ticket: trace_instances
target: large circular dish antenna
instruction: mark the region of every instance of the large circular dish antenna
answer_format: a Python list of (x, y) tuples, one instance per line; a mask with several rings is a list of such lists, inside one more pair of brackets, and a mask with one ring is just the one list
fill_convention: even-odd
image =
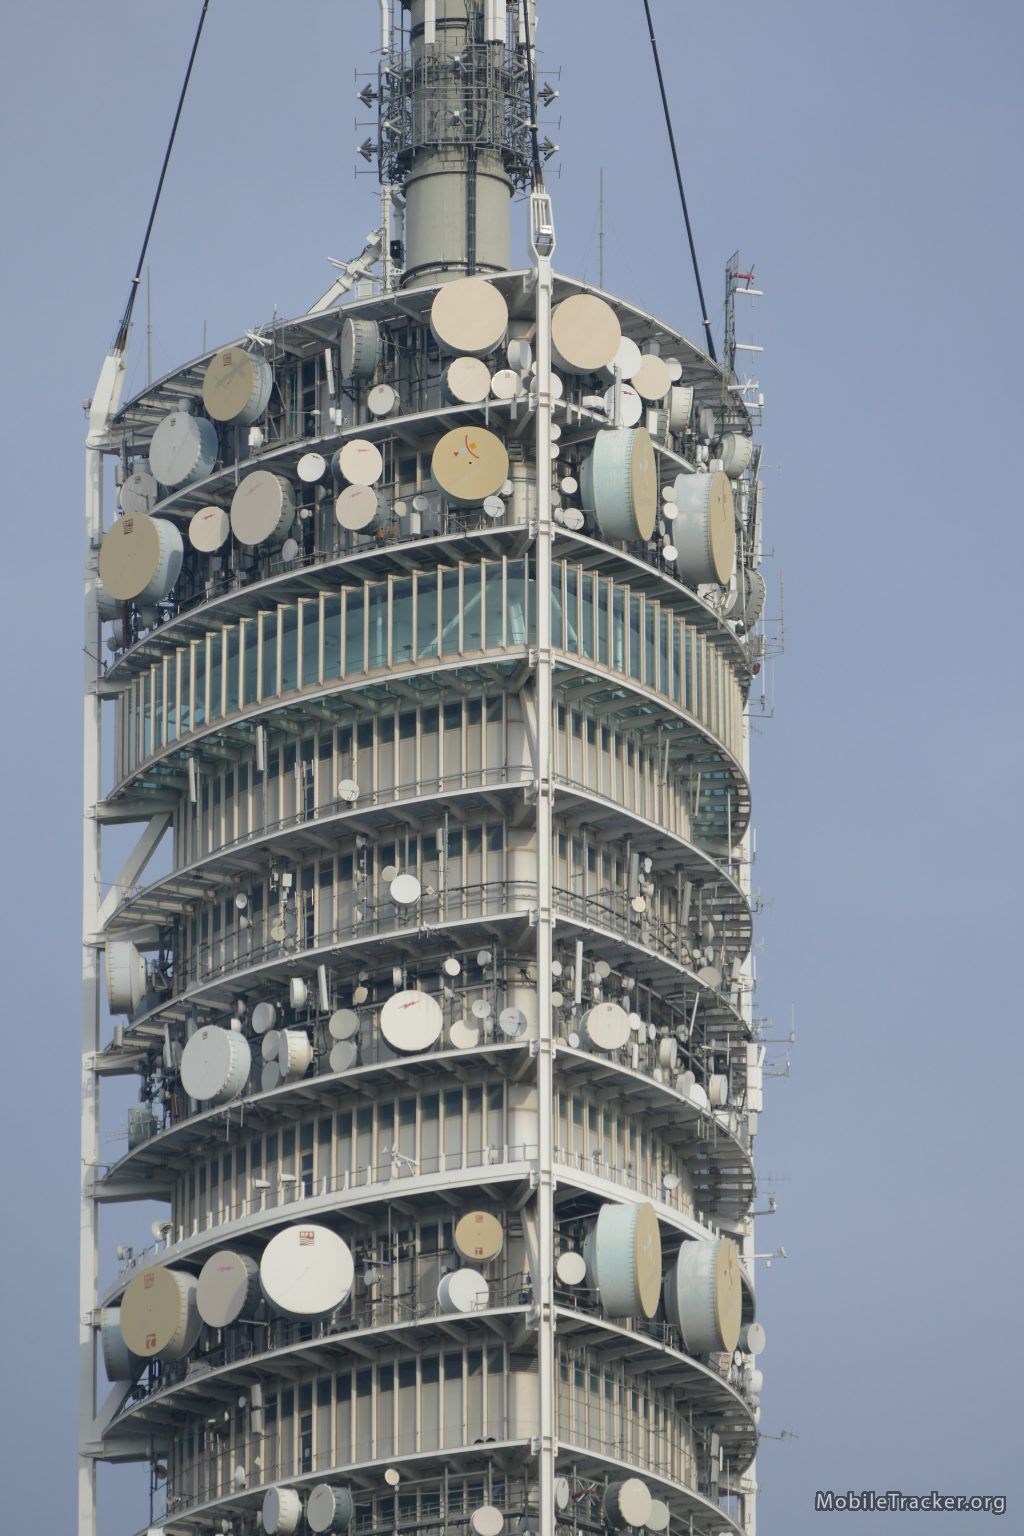
[(320, 1225), (298, 1223), (279, 1232), (266, 1246), (260, 1264), (260, 1283), (265, 1298), (273, 1308), (285, 1316), (297, 1320), (326, 1317), (348, 1299), (354, 1279), (354, 1263), (348, 1246), (339, 1235)]
[(665, 1278), (665, 1307), (670, 1321), (679, 1327), (687, 1351), (694, 1354), (735, 1350), (740, 1336), (742, 1295), (738, 1248), (730, 1238), (710, 1240), (687, 1240), (680, 1248), (676, 1263)]
[(300, 1495), (295, 1489), (288, 1487), (278, 1487), (269, 1489), (264, 1497), (261, 1514), (262, 1526), (268, 1536), (293, 1536), (298, 1529), (302, 1515), (302, 1504)]
[(695, 586), (703, 583), (728, 584), (735, 561), (736, 539), (735, 515), (731, 483), (723, 472), (709, 474), (679, 474), (674, 482), (676, 517), (673, 528), (673, 542), (677, 551), (679, 574), (687, 584)]
[(377, 367), (381, 354), (381, 335), (377, 323), (371, 320), (348, 317), (344, 322), (341, 334), (339, 352), (341, 379), (346, 382), (362, 382), (371, 378)]
[(131, 1351), (125, 1342), (120, 1326), (120, 1310), (114, 1306), (100, 1309), (100, 1333), (105, 1372), (109, 1382), (136, 1382), (145, 1365), (145, 1360)]
[(144, 513), (118, 517), (104, 536), (99, 557), (99, 576), (106, 593), (119, 601), (133, 601), (139, 604), (150, 604), (162, 601), (174, 585), (181, 570), (184, 548), (181, 534), (176, 525), (165, 519), (151, 518)]
[(131, 1014), (137, 1009), (145, 997), (147, 982), (146, 963), (143, 955), (129, 940), (109, 941), (105, 948), (105, 966), (108, 1003), (112, 1014)]
[(294, 522), (295, 506), (294, 493), (290, 482), (268, 470), (256, 470), (245, 477), (234, 492), (231, 503), (230, 518), (232, 532), (240, 544), (251, 548), (264, 543), (281, 544)]
[(674, 384), (670, 392), (668, 408), (668, 423), (670, 431), (677, 433), (684, 432), (688, 428), (692, 414), (694, 391), (692, 386)]
[(605, 1051), (619, 1050), (628, 1042), (630, 1035), (629, 1014), (620, 1005), (610, 1002), (603, 1002), (595, 1005), (585, 1012), (580, 1022), (580, 1027), (587, 1040), (594, 1048)]
[(484, 428), (460, 427), (445, 434), (435, 446), (430, 464), (433, 480), (452, 503), (468, 506), (483, 504), (484, 498), (498, 494), (508, 475), (509, 459), (505, 445), (495, 434)]
[(468, 356), (482, 357), (493, 351), (504, 339), (508, 324), (508, 308), (503, 295), (493, 284), (480, 277), (466, 277), (447, 283), (440, 288), (431, 305), (430, 324), (435, 339), (445, 351)]
[(323, 1533), (347, 1530), (354, 1516), (354, 1503), (351, 1491), (344, 1487), (335, 1487), (325, 1483), (315, 1486), (308, 1497), (306, 1505), (306, 1519), (310, 1529), (317, 1536)]
[(273, 383), (273, 374), (270, 364), (262, 354), (250, 353), (236, 346), (229, 346), (216, 353), (207, 366), (203, 382), (203, 403), (208, 416), (214, 421), (226, 424), (249, 425), (262, 415), (269, 401)]
[(208, 1326), (218, 1328), (228, 1327), (241, 1317), (250, 1316), (260, 1300), (259, 1266), (251, 1257), (230, 1250), (219, 1250), (207, 1260), (199, 1274), (197, 1285), (197, 1304), (200, 1317)]
[(164, 417), (155, 430), (149, 449), (150, 469), (160, 485), (170, 488), (186, 485), (209, 475), (215, 466), (218, 453), (217, 428), (205, 417), (195, 416), (185, 411), (173, 411)]
[(552, 346), (556, 362), (567, 371), (577, 375), (591, 373), (610, 364), (615, 357), (622, 339), (619, 321), (614, 309), (602, 299), (594, 295), (578, 294), (565, 299), (553, 309), (551, 324)]
[(183, 1051), (180, 1068), (182, 1086), (189, 1097), (205, 1103), (222, 1104), (236, 1098), (248, 1079), (252, 1062), (250, 1045), (243, 1034), (211, 1025), (200, 1029), (187, 1040)]
[(440, 1037), (443, 1026), (443, 1016), (440, 1005), (428, 994), (413, 989), (396, 993), (384, 1003), (380, 1015), (380, 1028), (386, 1042), (397, 1052), (414, 1053), (428, 1049)]
[(198, 1340), (201, 1322), (196, 1303), (197, 1283), (193, 1275), (161, 1266), (152, 1266), (135, 1275), (126, 1288), (120, 1304), (120, 1326), (127, 1346), (135, 1354), (145, 1359), (158, 1358), (171, 1362), (183, 1359)]
[(602, 1305), (610, 1317), (655, 1317), (661, 1290), (661, 1243), (658, 1222), (652, 1204), (646, 1202), (636, 1205), (603, 1204), (599, 1212), (593, 1239), (594, 1273)]
[(581, 493), (585, 508), (595, 513), (603, 537), (616, 540), (649, 540), (654, 532), (658, 506), (658, 476), (653, 445), (646, 428), (603, 429), (596, 436), (592, 453), (584, 462), (581, 474)]
[(476, 1210), (467, 1213), (457, 1222), (454, 1233), (454, 1246), (460, 1257), (470, 1262), (487, 1263), (497, 1257), (503, 1247), (503, 1230), (500, 1222), (492, 1213)]

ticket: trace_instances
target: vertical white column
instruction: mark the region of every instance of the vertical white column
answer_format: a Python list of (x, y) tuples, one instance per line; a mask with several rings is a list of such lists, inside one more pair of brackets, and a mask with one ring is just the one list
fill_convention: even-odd
[(100, 924), (101, 832), (95, 809), (101, 797), (102, 747), (102, 706), (98, 690), (101, 668), (101, 624), (98, 605), (98, 555), (103, 529), (103, 453), (112, 416), (117, 408), (125, 374), (123, 355), (115, 347), (103, 362), (91, 404), (85, 458), (85, 476), (83, 780), (82, 1073), (79, 1317), (79, 1413), (78, 1536), (96, 1536), (96, 1466), (90, 1449), (96, 1406), (98, 1336), (92, 1320), (99, 1300), (98, 1207), (92, 1191), (100, 1160), (99, 1081), (95, 1063), (100, 1043), (101, 982), (97, 931)]
[(531, 195), (531, 238), (536, 270), (536, 546), (537, 660), (536, 671), (536, 748), (535, 771), (537, 866), (538, 1172), (537, 1176), (538, 1294), (539, 1459), (540, 1531), (549, 1536), (555, 1531), (556, 1385), (554, 1295), (554, 1183), (553, 1158), (554, 1046), (552, 1006), (553, 910), (553, 785), (552, 762), (554, 659), (552, 649), (551, 592), (553, 530), (551, 488), (552, 402), (550, 386), (553, 219), (550, 200), (545, 193), (536, 191)]
[(97, 595), (97, 553), (102, 531), (103, 462), (100, 448), (88, 445), (85, 456), (84, 701), (83, 735), (82, 994), (82, 1072), (79, 1321), (79, 1407), (78, 1536), (96, 1536), (96, 1472), (94, 1459), (86, 1448), (91, 1440), (96, 1404), (97, 1334), (92, 1321), (98, 1301), (98, 1207), (93, 1197), (93, 1184), (99, 1160), (99, 1079), (94, 1067), (99, 1048), (100, 1006), (100, 968), (95, 936), (99, 919), (101, 868), (101, 836), (95, 808), (101, 793), (102, 708), (97, 686), (100, 673), (101, 635)]

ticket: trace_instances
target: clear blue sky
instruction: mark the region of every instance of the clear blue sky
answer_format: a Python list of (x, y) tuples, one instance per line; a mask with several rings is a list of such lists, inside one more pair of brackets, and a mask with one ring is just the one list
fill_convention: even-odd
[[(1008, 1529), (1021, 1528), (1011, 1481), (1019, 1416), (1019, 1209), (1021, 732), (1015, 699), (1022, 558), (1017, 460), (1023, 233), (1019, 172), (1024, 7), (942, 0), (785, 0), (712, 6), (653, 0), (707, 288), (719, 313), (723, 261), (738, 246), (768, 293), (743, 330), (763, 346), (769, 581), (785, 576), (786, 655), (775, 677), (774, 714), (756, 736), (757, 883), (765, 899), (760, 1003), (781, 1037), (797, 1018), (790, 1079), (769, 1083), (759, 1166), (778, 1180), (779, 1213), (761, 1223), (761, 1249), (790, 1252), (761, 1277), (767, 1435), (761, 1462), (762, 1530), (772, 1536), (825, 1532), (834, 1518), (811, 1511), (815, 1487), (1009, 1492)], [(7, 8), (4, 23), (5, 394), (5, 599), (6, 1009), (3, 1139), (7, 1525), (72, 1530), (77, 1278), (81, 412), (123, 305), (199, 7), (198, 0), (43, 1)], [(375, 0), (214, 0), (151, 252), (156, 371), (199, 350), (270, 316), (301, 311), (330, 279), (325, 257), (353, 255), (376, 220), (375, 180), (354, 175), (356, 68), (370, 68), (377, 34)], [(543, 64), (559, 67), (558, 267), (596, 277), (597, 170), (604, 166), (609, 213), (607, 285), (698, 334), (698, 318), (639, 0), (540, 0)], [(842, 1529), (977, 1536), (991, 1516), (848, 1516)], [(122, 1491), (139, 1483), (119, 1470), (106, 1479), (104, 1536), (127, 1536), (146, 1516)], [(104, 1263), (130, 1222), (127, 1209), (105, 1224)], [(144, 382), (144, 338), (135, 327), (132, 387)]]

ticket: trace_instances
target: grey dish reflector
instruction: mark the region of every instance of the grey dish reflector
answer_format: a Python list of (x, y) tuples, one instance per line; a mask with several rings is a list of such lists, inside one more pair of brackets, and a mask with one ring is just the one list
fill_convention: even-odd
[(679, 1327), (686, 1349), (694, 1354), (735, 1350), (740, 1334), (742, 1296), (738, 1249), (732, 1239), (686, 1240), (680, 1248), (676, 1263), (665, 1279), (665, 1306), (669, 1320)]
[(182, 1087), (189, 1096), (204, 1103), (223, 1104), (237, 1097), (247, 1082), (252, 1065), (251, 1050), (246, 1037), (238, 1032), (211, 1025), (202, 1028), (192, 1035), (185, 1044), (180, 1067)]
[(633, 1205), (604, 1204), (601, 1208), (589, 1244), (589, 1255), (586, 1260), (588, 1274), (592, 1276), (605, 1312), (612, 1317), (654, 1317), (660, 1296), (661, 1280), (661, 1246), (659, 1225), (652, 1204), (646, 1202)]
[(723, 472), (709, 474), (679, 474), (674, 484), (676, 516), (673, 526), (673, 541), (677, 551), (679, 575), (688, 585), (695, 586), (707, 583), (726, 585), (730, 580), (735, 562), (736, 542), (735, 516), (731, 483)]
[(654, 531), (658, 502), (658, 476), (653, 445), (646, 428), (606, 428), (597, 434), (591, 455), (584, 461), (580, 478), (580, 488), (584, 507), (595, 514), (602, 536), (608, 539), (628, 541), (650, 539)]
[(208, 1259), (199, 1275), (197, 1285), (197, 1306), (201, 1318), (209, 1327), (222, 1328), (229, 1326), (240, 1318), (251, 1316), (261, 1299), (258, 1263), (249, 1257), (231, 1250), (219, 1250)]
[(179, 410), (171, 412), (158, 424), (150, 444), (149, 457), (151, 470), (159, 484), (171, 489), (192, 483), (209, 475), (216, 464), (218, 453), (217, 427), (207, 418)]

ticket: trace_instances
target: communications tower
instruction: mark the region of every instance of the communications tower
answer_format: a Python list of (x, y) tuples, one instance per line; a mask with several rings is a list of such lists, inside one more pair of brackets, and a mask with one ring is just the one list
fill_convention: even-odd
[[(732, 369), (638, 306), (553, 271), (555, 216), (545, 189), (532, 0), (384, 0), (376, 106), (383, 223), (314, 308), (182, 364), (121, 406), (122, 346), (107, 358), (91, 408), (87, 452), (81, 1457), (78, 1536), (95, 1536), (97, 1461), (148, 1463), (152, 1494), (138, 1529), (173, 1535), (637, 1532), (753, 1536), (761, 1329), (755, 1318), (752, 1205), (763, 1052), (753, 1034), (746, 696), (760, 653), (758, 449)], [(100, 1286), (100, 1209), (152, 1199), (166, 1204), (145, 1252), (121, 1247), (116, 1281)], [(138, 1083), (123, 1156), (105, 1160), (99, 1088), (119, 1075)], [(530, 262), (509, 270), (510, 203), (528, 194)], [(119, 873), (104, 867), (101, 842), (127, 825), (136, 840)]]

